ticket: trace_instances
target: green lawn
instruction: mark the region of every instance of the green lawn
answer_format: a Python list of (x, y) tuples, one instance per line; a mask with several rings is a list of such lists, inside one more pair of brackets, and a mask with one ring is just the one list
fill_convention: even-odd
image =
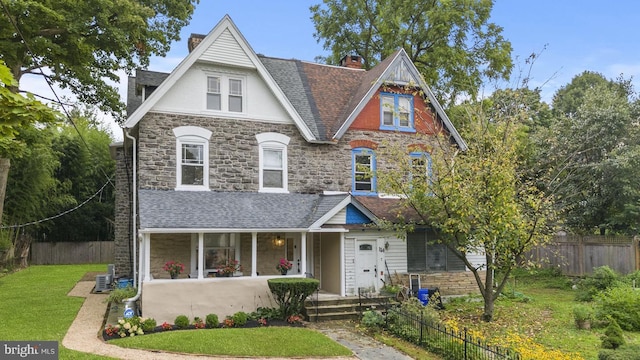
[(70, 297), (66, 295), (85, 273), (91, 271), (106, 271), (106, 264), (91, 265), (33, 266), (15, 273), (0, 277), (0, 293), (2, 297), (0, 304), (0, 340), (31, 340), (58, 341), (60, 349), (60, 359), (108, 359), (110, 358), (70, 350), (62, 347), (61, 342), (83, 303), (84, 298)]
[[(498, 343), (509, 337), (509, 334), (516, 334), (531, 339), (545, 348), (550, 350), (555, 349), (567, 353), (576, 353), (587, 360), (596, 359), (601, 343), (601, 336), (605, 329), (580, 330), (575, 327), (572, 309), (578, 303), (574, 301), (575, 293), (571, 288), (569, 282), (565, 277), (553, 276), (527, 276), (520, 274), (511, 280), (507, 290), (512, 296), (500, 299), (496, 304), (493, 323), (486, 323), (480, 320), (482, 312), (482, 302), (475, 302), (455, 303), (447, 306), (445, 317), (471, 329), (476, 330), (486, 338), (491, 339)], [(640, 344), (640, 333), (625, 332), (625, 337), (628, 343)]]
[(316, 331), (303, 328), (284, 327), (238, 328), (171, 331), (141, 336), (112, 340), (111, 344), (125, 347), (200, 354), (251, 357), (318, 357), (349, 356), (353, 353), (348, 349)]

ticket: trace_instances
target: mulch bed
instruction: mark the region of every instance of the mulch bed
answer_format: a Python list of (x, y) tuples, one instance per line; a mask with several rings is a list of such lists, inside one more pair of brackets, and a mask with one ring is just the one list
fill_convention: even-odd
[[(305, 327), (305, 323), (288, 323), (287, 321), (274, 319), (268, 321), (267, 325), (263, 325), (259, 324), (257, 320), (249, 320), (244, 326), (240, 327), (233, 327), (236, 328), (245, 328), (268, 327), (280, 326), (295, 327)], [(161, 326), (156, 326), (153, 331), (144, 333), (146, 335), (155, 333), (159, 333), (167, 331), (193, 330), (197, 328), (192, 324), (185, 328), (180, 328), (175, 325), (171, 325), (171, 329), (165, 329)], [(102, 336), (105, 341), (116, 339), (122, 338), (116, 334), (111, 336), (106, 333), (106, 329), (102, 331)], [(224, 328), (221, 323), (217, 328)], [(205, 329), (212, 329), (209, 327), (205, 327)]]

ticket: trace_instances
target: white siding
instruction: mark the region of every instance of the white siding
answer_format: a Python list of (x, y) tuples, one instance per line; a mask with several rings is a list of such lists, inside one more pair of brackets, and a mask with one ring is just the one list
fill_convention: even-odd
[(344, 244), (345, 248), (344, 254), (345, 258), (345, 291), (346, 295), (356, 295), (355, 288), (355, 238), (345, 238)]
[(326, 222), (324, 223), (327, 224), (337, 224), (341, 225), (346, 224), (346, 208), (344, 208)]
[(385, 272), (386, 275), (390, 276), (396, 273), (407, 273), (407, 245), (405, 240), (396, 237), (395, 234), (390, 234), (385, 238), (383, 243), (388, 241), (389, 245), (388, 249), (385, 250), (386, 267)]
[[(477, 268), (478, 267), (482, 265), (485, 265), (486, 261), (484, 254), (478, 253), (468, 253), (467, 258), (472, 265)], [(467, 271), (471, 271), (468, 268)]]
[(224, 64), (233, 64), (245, 67), (255, 68), (255, 66), (249, 57), (241, 46), (236, 40), (228, 29), (225, 29), (222, 33), (212, 44), (207, 50), (203, 52), (199, 60), (219, 63)]
[[(224, 66), (197, 64), (186, 72), (164, 95), (153, 108), (152, 111), (197, 115), (201, 116), (243, 118), (250, 120), (277, 123), (294, 123), (291, 118), (258, 73), (254, 70), (235, 68)], [(246, 109), (245, 113), (225, 113), (206, 110), (207, 75), (219, 73), (240, 76), (246, 80)]]

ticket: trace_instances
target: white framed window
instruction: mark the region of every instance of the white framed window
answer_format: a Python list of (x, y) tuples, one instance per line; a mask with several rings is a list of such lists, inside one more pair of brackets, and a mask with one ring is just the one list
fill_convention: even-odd
[(287, 146), (289, 145), (290, 137), (276, 133), (262, 133), (255, 136), (259, 146), (259, 191), (264, 192), (288, 192)]
[(372, 149), (364, 148), (356, 148), (352, 150), (352, 193), (355, 195), (377, 195), (376, 186), (376, 164), (375, 153)]
[[(227, 233), (204, 233), (203, 236), (203, 274), (205, 277), (215, 275), (218, 271), (219, 267), (229, 264), (235, 261), (240, 265), (240, 242), (237, 234)], [(198, 235), (194, 234), (191, 243), (192, 259), (193, 265), (191, 271), (193, 274), (197, 273), (197, 265), (199, 257)]]
[(223, 74), (208, 74), (207, 79), (206, 106), (207, 110), (228, 112), (243, 113), (245, 108), (245, 95), (246, 91), (245, 86), (246, 82), (244, 77), (240, 76)]
[(212, 133), (208, 130), (198, 127), (188, 126), (185, 126), (172, 129), (176, 138), (176, 190), (209, 190), (209, 141)]
[(388, 93), (380, 93), (380, 117), (381, 115), (380, 126), (380, 130), (393, 130), (409, 132), (415, 132), (414, 119), (413, 97), (411, 95)]

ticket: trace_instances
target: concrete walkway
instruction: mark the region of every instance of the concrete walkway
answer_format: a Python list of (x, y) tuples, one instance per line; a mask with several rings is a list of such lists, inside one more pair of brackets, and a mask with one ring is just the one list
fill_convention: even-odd
[[(107, 305), (104, 294), (91, 294), (95, 281), (80, 281), (67, 295), (86, 298), (84, 303), (62, 341), (62, 345), (69, 349), (121, 359), (151, 359), (155, 360), (176, 359), (196, 360), (209, 359), (216, 359), (245, 360), (248, 358), (232, 358), (217, 356), (210, 356), (128, 349), (109, 344), (99, 337), (101, 328), (107, 309)], [(313, 328), (321, 332), (355, 352), (353, 357), (335, 357), (329, 359), (336, 360), (352, 360), (356, 359), (369, 360), (383, 360), (387, 359), (400, 360), (410, 360), (411, 358), (368, 337), (348, 329), (334, 326), (323, 327), (321, 323), (314, 324)], [(271, 360), (284, 360), (275, 358), (259, 358)]]

